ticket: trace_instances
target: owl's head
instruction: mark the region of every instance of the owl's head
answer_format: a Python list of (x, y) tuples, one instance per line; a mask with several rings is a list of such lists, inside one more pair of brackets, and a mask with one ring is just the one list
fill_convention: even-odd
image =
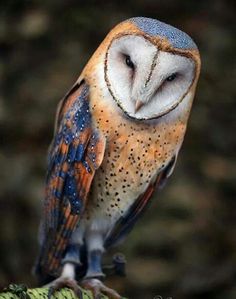
[(182, 102), (187, 98), (190, 101), (193, 97), (200, 70), (200, 56), (196, 45), (190, 37), (185, 33), (171, 26), (159, 21), (153, 19), (141, 17), (137, 17), (128, 20), (120, 24), (113, 29), (106, 39), (104, 71), (104, 78), (110, 94), (114, 100), (127, 116), (137, 119), (150, 119), (157, 118), (166, 114), (175, 109)]

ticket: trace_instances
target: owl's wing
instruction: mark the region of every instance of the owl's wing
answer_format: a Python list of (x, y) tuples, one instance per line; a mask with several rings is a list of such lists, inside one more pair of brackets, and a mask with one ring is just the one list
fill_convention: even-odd
[(175, 165), (176, 160), (176, 156), (174, 156), (169, 163), (158, 175), (154, 183), (151, 183), (143, 194), (137, 198), (137, 199), (129, 209), (126, 214), (119, 219), (109, 234), (108, 238), (105, 241), (104, 247), (107, 248), (121, 242), (132, 229), (137, 220), (141, 217), (146, 209), (149, 203), (150, 203), (150, 199), (152, 195), (156, 188), (160, 189), (164, 186), (168, 178), (171, 174)]
[(46, 185), (46, 192), (44, 210), (43, 232), (41, 252), (39, 258), (36, 268), (41, 270), (35, 272), (42, 272), (50, 274), (55, 274), (58, 269), (66, 247), (70, 239), (72, 233), (77, 224), (86, 204), (87, 196), (96, 170), (100, 165), (103, 159), (105, 146), (105, 141), (92, 126), (92, 119), (89, 104), (89, 87), (84, 83), (74, 85), (60, 105), (57, 117), (54, 138), (49, 152), (48, 171)]

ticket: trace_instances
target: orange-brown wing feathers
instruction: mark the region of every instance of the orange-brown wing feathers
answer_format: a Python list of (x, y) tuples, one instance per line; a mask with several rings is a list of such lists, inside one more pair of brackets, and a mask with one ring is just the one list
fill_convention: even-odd
[(44, 212), (42, 248), (37, 267), (39, 272), (44, 272), (50, 274), (56, 274), (60, 266), (60, 263), (73, 231), (77, 224), (86, 203), (88, 193), (96, 170), (102, 161), (105, 147), (105, 141), (101, 137), (98, 132), (93, 129), (92, 124), (92, 118), (89, 107), (89, 90), (87, 84), (83, 83), (80, 85), (75, 85), (63, 101), (58, 111), (57, 122), (53, 142), (50, 149)]

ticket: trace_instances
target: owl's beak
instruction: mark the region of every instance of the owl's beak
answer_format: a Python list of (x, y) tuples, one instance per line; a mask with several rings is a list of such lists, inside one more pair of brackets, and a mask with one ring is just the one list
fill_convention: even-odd
[(144, 104), (142, 101), (138, 100), (137, 100), (135, 104), (135, 113), (137, 113), (141, 108)]

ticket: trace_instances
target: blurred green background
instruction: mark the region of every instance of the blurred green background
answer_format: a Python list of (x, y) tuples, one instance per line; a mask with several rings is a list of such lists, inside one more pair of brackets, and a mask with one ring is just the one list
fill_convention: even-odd
[(119, 22), (132, 16), (147, 16), (159, 19), (182, 29), (191, 35), (199, 46), (202, 59), (202, 71), (186, 137), (175, 171), (164, 190), (156, 194), (151, 207), (137, 225), (126, 241), (119, 249), (127, 255), (128, 263), (127, 267), (128, 277), (109, 279), (108, 283), (130, 298), (151, 299), (155, 296), (192, 299), (199, 298), (219, 298), (236, 299), (236, 191), (236, 157), (236, 119), (235, 83), (236, 75), (235, 54), (236, 50), (235, 33), (235, 12), (234, 1), (218, 0), (192, 1), (166, 0), (95, 1), (62, 0), (40, 1), (9, 0), (0, 2), (0, 186), (0, 287), (6, 286), (11, 282), (24, 282), (31, 286), (37, 285), (30, 271), (37, 253), (37, 230), (40, 218), (43, 195), (47, 148), (52, 137), (54, 117), (57, 103), (77, 78), (86, 62), (111, 28)]

